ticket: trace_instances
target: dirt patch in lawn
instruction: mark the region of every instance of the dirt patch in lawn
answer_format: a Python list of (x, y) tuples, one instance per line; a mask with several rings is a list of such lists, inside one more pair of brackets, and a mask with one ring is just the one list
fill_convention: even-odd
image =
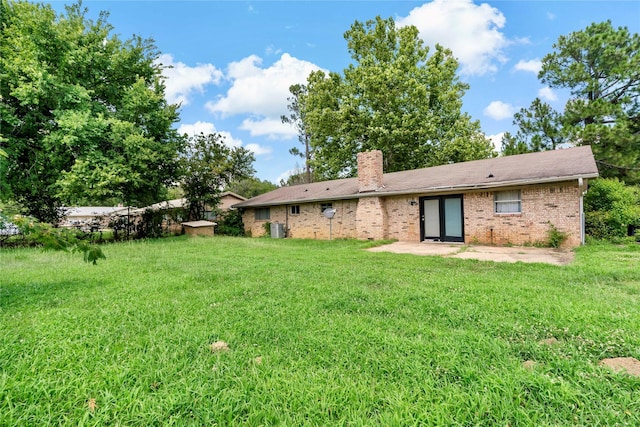
[(367, 249), (372, 252), (388, 252), (430, 256), (437, 256), (466, 259), (476, 259), (485, 261), (504, 262), (546, 263), (556, 265), (565, 265), (574, 260), (574, 251), (548, 248), (488, 246), (425, 242), (416, 243), (412, 242), (395, 242), (390, 244)]
[(614, 372), (626, 373), (632, 376), (640, 377), (640, 361), (632, 357), (620, 357), (616, 358), (612, 358), (604, 359), (600, 361), (600, 365), (610, 367)]

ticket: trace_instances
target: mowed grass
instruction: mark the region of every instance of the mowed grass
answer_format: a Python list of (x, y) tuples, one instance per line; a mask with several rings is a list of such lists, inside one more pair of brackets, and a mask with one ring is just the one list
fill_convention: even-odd
[[(348, 425), (352, 426), (469, 425), (640, 425), (640, 379), (614, 372), (598, 364), (602, 358), (623, 356), (640, 358), (640, 246), (590, 246), (579, 248), (573, 265), (511, 264), (367, 252), (368, 242), (185, 237), (105, 246), (106, 259), (95, 266), (85, 264), (77, 254), (45, 253), (34, 249), (0, 250), (0, 426), (86, 425), (150, 426), (155, 425)], [(211, 342), (226, 341), (230, 351), (212, 353)]]

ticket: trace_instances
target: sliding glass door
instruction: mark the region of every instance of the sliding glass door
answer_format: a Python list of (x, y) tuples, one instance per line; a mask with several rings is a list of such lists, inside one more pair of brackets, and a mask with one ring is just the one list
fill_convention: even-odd
[(421, 216), (422, 240), (460, 242), (464, 242), (463, 211), (462, 195), (447, 195), (421, 198)]

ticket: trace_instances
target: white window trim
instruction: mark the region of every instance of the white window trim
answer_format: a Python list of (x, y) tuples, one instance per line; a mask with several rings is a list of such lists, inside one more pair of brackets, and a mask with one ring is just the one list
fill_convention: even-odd
[[(521, 190), (508, 190), (504, 191), (494, 191), (494, 214), (499, 215), (517, 215), (522, 213), (522, 194)], [(515, 199), (498, 200), (498, 195), (508, 193), (514, 193), (517, 192), (519, 198)], [(501, 212), (498, 206), (504, 206), (510, 204), (517, 204), (517, 210), (513, 210)]]

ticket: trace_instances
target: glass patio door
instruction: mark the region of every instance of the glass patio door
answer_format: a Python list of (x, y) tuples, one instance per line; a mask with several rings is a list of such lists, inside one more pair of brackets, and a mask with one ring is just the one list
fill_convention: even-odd
[(464, 242), (462, 195), (448, 195), (442, 196), (426, 197), (421, 199), (421, 216), (422, 240), (444, 241), (455, 242)]

